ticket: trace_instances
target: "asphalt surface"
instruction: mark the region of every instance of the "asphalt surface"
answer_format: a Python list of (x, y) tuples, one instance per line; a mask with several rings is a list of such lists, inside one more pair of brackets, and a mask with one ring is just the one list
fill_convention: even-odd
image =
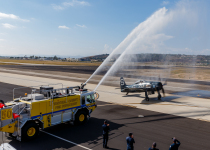
[[(36, 70), (45, 70), (52, 71), (65, 72), (78, 73), (89, 74), (93, 74), (94, 72), (98, 67), (99, 66), (59, 66), (41, 65), (10, 65), (0, 65), (0, 67), (5, 68), (15, 69), (19, 70), (19, 69)], [(165, 69), (161, 67), (147, 66), (129, 66), (129, 69)], [(106, 73), (107, 70), (105, 71), (106, 70), (100, 72), (100, 74), (102, 74)]]
[(87, 74), (91, 74), (99, 67), (97, 66), (46, 66), (48, 65), (41, 66), (25, 65), (0, 65), (0, 67), (10, 69), (14, 69), (21, 70), (19, 69), (26, 70), (35, 70), (52, 71), (65, 72), (78, 73)]
[[(42, 65), (44, 66), (36, 65), (0, 65), (0, 68), (9, 69), (21, 70), (26, 71), (46, 71), (46, 70), (50, 72), (51, 71), (61, 72), (70, 73), (74, 73), (89, 74), (93, 74), (94, 72), (98, 67), (99, 66), (54, 66)], [(157, 77), (152, 77), (137, 75), (133, 75), (135, 74), (131, 72), (136, 72), (134, 71), (122, 71), (120, 72), (115, 74), (115, 76), (121, 77), (122, 76), (128, 78), (134, 78), (138, 79), (142, 78), (146, 80), (157, 80)], [(201, 81), (191, 80), (181, 79), (165, 78), (161, 78), (162, 81), (175, 82), (193, 84), (206, 85), (210, 86), (210, 82), (206, 81)], [(129, 66), (129, 69), (163, 69), (165, 68), (154, 66)], [(99, 72), (98, 75), (103, 75), (107, 72), (108, 68), (105, 68), (105, 69)], [(195, 67), (197, 68), (201, 68), (203, 67)], [(193, 68), (191, 67), (185, 67), (188, 68)], [(205, 69), (210, 69), (208, 68), (203, 68)], [(175, 66), (174, 68), (176, 68)]]
[[(38, 138), (27, 142), (20, 142), (15, 139), (12, 139), (4, 134), (0, 133), (0, 143), (7, 142), (17, 149), (26, 150), (30, 149), (31, 150), (49, 150), (53, 149), (58, 150), (65, 150), (69, 149), (76, 150), (81, 150), (86, 148), (98, 150), (102, 149), (102, 126), (104, 119), (107, 119), (111, 128), (108, 145), (112, 150), (119, 150), (126, 149), (126, 143), (125, 139), (129, 132), (133, 132), (136, 143), (135, 146), (135, 150), (147, 150), (155, 140), (157, 143), (157, 147), (161, 150), (168, 149), (170, 144), (172, 144), (171, 138), (175, 136), (181, 143), (180, 150), (198, 150), (200, 149), (205, 150), (209, 149), (210, 130), (209, 129), (210, 123), (182, 117), (140, 109), (97, 101), (98, 106), (87, 123), (80, 126), (75, 126), (65, 123), (48, 128), (39, 134)], [(0, 83), (1, 100), (10, 101), (12, 98), (12, 92), (13, 88), (17, 88), (19, 86), (4, 83)], [(29, 92), (29, 89), (19, 89), (16, 93), (16, 97), (19, 93), (21, 95), (26, 92)], [(70, 142), (72, 142), (80, 145), (78, 146)], [(144, 117), (139, 117), (139, 115), (143, 115)], [(57, 137), (63, 138), (61, 140)], [(79, 146), (84, 146), (83, 148)]]

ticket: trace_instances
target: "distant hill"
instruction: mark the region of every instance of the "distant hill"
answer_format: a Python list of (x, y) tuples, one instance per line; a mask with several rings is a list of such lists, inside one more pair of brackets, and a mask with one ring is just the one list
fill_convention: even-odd
[(85, 57), (80, 58), (80, 61), (102, 61), (106, 59), (109, 55), (110, 54), (100, 54), (102, 55), (97, 55)]
[[(188, 64), (191, 65), (191, 64), (198, 65), (210, 65), (210, 55), (193, 55), (175, 54), (126, 54), (126, 55), (123, 59), (128, 62), (150, 62), (166, 64), (186, 65)], [(80, 61), (103, 61), (110, 55), (108, 54), (104, 54), (100, 55), (97, 55), (85, 57), (80, 58)], [(116, 54), (109, 60), (113, 62), (120, 56), (120, 54)]]

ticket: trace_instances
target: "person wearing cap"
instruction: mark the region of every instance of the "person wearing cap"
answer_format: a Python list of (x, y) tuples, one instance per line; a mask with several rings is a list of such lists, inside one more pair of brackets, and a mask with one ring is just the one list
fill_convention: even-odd
[(128, 137), (126, 137), (127, 145), (127, 150), (134, 150), (134, 146), (132, 145), (136, 142), (135, 141), (133, 137), (133, 134), (131, 133), (130, 132)]
[(107, 147), (108, 139), (108, 134), (110, 130), (109, 123), (108, 125), (106, 120), (105, 119), (103, 126), (102, 124), (103, 132), (103, 148), (109, 148)]
[(150, 150), (160, 150), (156, 148), (156, 144), (157, 145), (155, 141), (152, 145), (152, 148), (147, 149)]
[(170, 145), (169, 150), (178, 150), (179, 147), (181, 143), (180, 143), (175, 137), (171, 139), (173, 139), (173, 144)]

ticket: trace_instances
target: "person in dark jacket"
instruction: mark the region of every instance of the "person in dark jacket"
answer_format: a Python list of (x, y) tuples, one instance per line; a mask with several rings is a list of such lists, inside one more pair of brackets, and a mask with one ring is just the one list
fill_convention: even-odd
[(103, 132), (103, 148), (109, 148), (107, 147), (108, 139), (108, 134), (110, 130), (109, 123), (108, 125), (106, 120), (105, 119), (103, 126), (102, 124)]
[(170, 145), (169, 150), (178, 150), (179, 147), (181, 143), (180, 143), (175, 137), (171, 139), (173, 139), (173, 144)]
[(152, 148), (147, 149), (150, 150), (160, 150), (156, 148), (156, 144), (157, 145), (155, 141), (152, 145)]
[(130, 135), (126, 138), (127, 144), (127, 150), (134, 150), (134, 146), (132, 145), (136, 142), (135, 141), (133, 137), (133, 134), (131, 133), (128, 134)]

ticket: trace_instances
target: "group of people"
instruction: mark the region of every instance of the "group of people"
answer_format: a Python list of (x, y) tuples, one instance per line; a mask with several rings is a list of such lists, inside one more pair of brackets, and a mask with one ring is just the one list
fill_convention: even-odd
[[(103, 132), (103, 148), (109, 148), (107, 147), (108, 139), (108, 135), (110, 134), (108, 134), (110, 130), (110, 127), (106, 120), (105, 119), (103, 126), (102, 124)], [(134, 150), (134, 145), (135, 141), (133, 135), (133, 133), (129, 133), (129, 135), (130, 136), (126, 137), (127, 146), (127, 150)], [(173, 139), (173, 144), (170, 145), (169, 150), (178, 150), (179, 147), (181, 143), (180, 143), (175, 137), (171, 139)], [(148, 149), (149, 150), (158, 150), (160, 149), (156, 148), (157, 145), (155, 141), (152, 145), (153, 146)]]

